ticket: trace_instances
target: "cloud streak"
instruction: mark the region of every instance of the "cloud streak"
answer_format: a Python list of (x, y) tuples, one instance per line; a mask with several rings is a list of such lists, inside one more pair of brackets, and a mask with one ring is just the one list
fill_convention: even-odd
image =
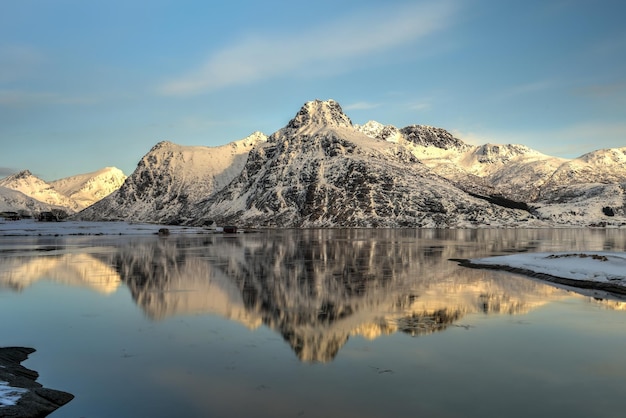
[(362, 102), (357, 102), (344, 106), (343, 109), (347, 111), (350, 110), (367, 110), (377, 108), (381, 106), (381, 104), (380, 103), (376, 103), (361, 101)]
[(278, 36), (262, 36), (250, 37), (212, 54), (201, 67), (161, 85), (158, 89), (161, 94), (172, 96), (184, 96), (200, 94), (226, 87), (246, 84), (300, 72), (310, 72), (310, 67), (334, 66), (345, 70), (351, 68), (354, 60), (411, 42), (418, 40), (450, 25), (455, 13), (455, 3), (448, 1), (437, 2), (406, 6), (392, 10), (382, 9), (371, 10), (306, 31)]
[(53, 105), (83, 105), (94, 104), (96, 100), (84, 97), (72, 97), (50, 92), (33, 92), (18, 90), (0, 90), (0, 106), (22, 106)]

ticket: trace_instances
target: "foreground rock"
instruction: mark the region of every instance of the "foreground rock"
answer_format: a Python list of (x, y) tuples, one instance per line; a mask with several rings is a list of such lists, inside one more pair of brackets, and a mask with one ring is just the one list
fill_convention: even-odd
[(35, 350), (31, 348), (17, 347), (0, 348), (0, 417), (13, 417), (28, 418), (45, 417), (74, 398), (72, 394), (42, 387), (36, 380), (39, 374), (35, 371), (23, 367), (20, 363), (28, 358)]

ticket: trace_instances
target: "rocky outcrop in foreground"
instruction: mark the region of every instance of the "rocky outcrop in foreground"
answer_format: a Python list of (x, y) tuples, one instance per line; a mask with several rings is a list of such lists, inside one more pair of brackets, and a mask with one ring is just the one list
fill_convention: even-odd
[(40, 376), (37, 372), (23, 367), (20, 363), (28, 358), (35, 350), (31, 348), (17, 347), (0, 348), (0, 416), (5, 417), (37, 418), (46, 416), (72, 400), (74, 396), (68, 393), (43, 387), (35, 380)]

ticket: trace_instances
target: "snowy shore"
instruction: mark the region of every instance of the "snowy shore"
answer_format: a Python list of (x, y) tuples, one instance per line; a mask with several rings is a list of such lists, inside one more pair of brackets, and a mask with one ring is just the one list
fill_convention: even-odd
[(613, 252), (571, 251), (573, 252), (526, 253), (466, 260), (458, 260), (462, 266), (468, 267), (501, 270), (522, 274), (562, 285), (585, 289), (599, 290), (626, 297), (626, 252)]
[(173, 234), (198, 234), (215, 232), (215, 230), (198, 227), (163, 225), (144, 223), (132, 223), (121, 221), (101, 222), (79, 221), (45, 222), (36, 221), (31, 219), (26, 219), (17, 221), (0, 221), (0, 236), (54, 236), (77, 235), (151, 235), (158, 234), (160, 229), (167, 229), (168, 233)]

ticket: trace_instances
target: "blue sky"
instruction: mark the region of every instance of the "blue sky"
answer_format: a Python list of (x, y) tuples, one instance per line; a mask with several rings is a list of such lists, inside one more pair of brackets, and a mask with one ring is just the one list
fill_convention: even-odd
[(373, 120), (401, 127), (411, 124), (426, 124), (444, 128), (470, 143), (522, 143), (547, 154), (571, 158), (596, 149), (626, 146), (626, 3), (622, 0), (558, 0), (318, 1), (313, 2), (232, 0), (228, 2), (188, 1), (0, 0), (0, 177), (26, 168), (47, 181), (115, 165), (129, 175), (141, 157), (156, 143), (165, 139), (179, 144), (216, 146), (240, 139), (257, 130), (270, 134), (284, 126), (307, 100), (334, 98), (356, 124)]

